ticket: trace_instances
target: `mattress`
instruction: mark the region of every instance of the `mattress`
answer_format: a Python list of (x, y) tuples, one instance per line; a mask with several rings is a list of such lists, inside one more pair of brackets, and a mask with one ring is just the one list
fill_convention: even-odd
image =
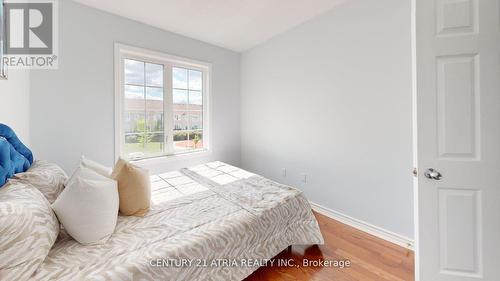
[(152, 186), (152, 208), (144, 217), (119, 217), (115, 232), (106, 244), (87, 246), (81, 245), (66, 235), (61, 235), (45, 260), (31, 278), (37, 280), (242, 280), (264, 263), (290, 245), (323, 244), (323, 238), (309, 204), (301, 191), (221, 162), (212, 162), (187, 169), (151, 176)]

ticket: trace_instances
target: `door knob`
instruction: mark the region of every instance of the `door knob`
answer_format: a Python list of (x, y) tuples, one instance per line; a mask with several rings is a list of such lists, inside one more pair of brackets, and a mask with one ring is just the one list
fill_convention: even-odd
[(425, 171), (424, 176), (429, 179), (436, 180), (440, 180), (442, 177), (441, 173), (440, 173), (432, 168), (430, 168)]

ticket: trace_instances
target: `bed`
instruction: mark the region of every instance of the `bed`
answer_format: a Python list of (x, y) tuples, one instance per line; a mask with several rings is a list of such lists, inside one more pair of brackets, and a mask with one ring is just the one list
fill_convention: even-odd
[(190, 168), (151, 176), (152, 188), (152, 208), (145, 217), (130, 217), (120, 216), (114, 233), (105, 245), (83, 246), (62, 231), (45, 259), (29, 279), (36, 280), (242, 280), (258, 268), (266, 259), (270, 259), (290, 245), (305, 244), (323, 244), (323, 238), (309, 204), (301, 191), (221, 162), (212, 162)]

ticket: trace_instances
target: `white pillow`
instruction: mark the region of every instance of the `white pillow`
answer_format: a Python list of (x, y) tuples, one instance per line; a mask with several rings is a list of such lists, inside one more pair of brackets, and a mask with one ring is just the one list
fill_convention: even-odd
[(101, 175), (109, 178), (112, 172), (112, 168), (111, 167), (107, 167), (89, 159), (82, 155), (80, 161), (80, 165), (84, 167), (88, 168), (96, 172)]
[(64, 190), (52, 205), (53, 210), (69, 235), (82, 244), (104, 243), (114, 231), (117, 220), (119, 205), (119, 197), (118, 193), (117, 182), (109, 178), (103, 176), (90, 169), (80, 166), (77, 169), (68, 181)]

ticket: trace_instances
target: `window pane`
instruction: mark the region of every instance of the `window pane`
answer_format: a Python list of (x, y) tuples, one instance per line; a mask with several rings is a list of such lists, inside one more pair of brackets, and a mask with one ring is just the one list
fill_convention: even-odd
[(125, 85), (125, 99), (137, 99), (144, 100), (144, 87), (140, 86), (133, 86)]
[(187, 69), (181, 68), (173, 67), (172, 72), (173, 84), (173, 88), (183, 89), (187, 89)]
[(165, 152), (164, 143), (164, 117), (163, 88), (156, 88), (146, 87), (146, 106), (147, 116), (146, 125), (147, 137), (145, 141), (145, 145), (144, 152), (147, 155), (156, 155)]
[(194, 70), (189, 70), (189, 89), (192, 90), (196, 90), (201, 91), (202, 87), (202, 72)]
[(140, 133), (144, 131), (144, 112), (134, 111), (125, 111), (125, 115), (124, 130), (125, 133)]
[(133, 60), (125, 59), (124, 62), (125, 84), (144, 85), (144, 62), (137, 61)]
[[(124, 155), (131, 158), (144, 157), (145, 135), (145, 129), (146, 125), (145, 120), (144, 110), (140, 111), (136, 110), (125, 111), (126, 118), (125, 127), (125, 140)], [(144, 109), (144, 100), (131, 100), (134, 102), (138, 101), (142, 102)]]
[(189, 133), (189, 147), (192, 149), (198, 149), (203, 148), (203, 132), (201, 131), (194, 131)]
[(188, 149), (188, 132), (186, 131), (177, 131), (179, 132), (174, 132), (173, 136), (174, 146), (174, 151), (178, 152), (179, 151), (184, 151)]
[(145, 110), (144, 89), (143, 87), (131, 86), (125, 86), (124, 114), (125, 115), (124, 130), (126, 133), (130, 132), (134, 132), (136, 133), (144, 131)]
[(176, 104), (187, 104), (188, 100), (188, 95), (186, 90), (175, 90), (174, 88), (173, 93), (173, 103)]
[(163, 116), (163, 111), (162, 113), (148, 114), (147, 126), (148, 131), (147, 132), (148, 137), (145, 144), (145, 154), (157, 154), (161, 153), (165, 151), (164, 144), (164, 138), (163, 123), (164, 125)]
[(146, 85), (149, 86), (163, 87), (163, 66), (161, 65), (156, 64), (146, 63)]
[(143, 135), (143, 133), (126, 133), (125, 135), (125, 139), (124, 156), (132, 158), (141, 157), (144, 155), (143, 150), (143, 146), (141, 142), (140, 141)]
[(174, 110), (174, 130), (187, 130), (188, 128), (188, 118), (187, 120), (188, 115), (186, 111), (182, 111)]
[(147, 133), (147, 138), (144, 151), (146, 155), (156, 155), (164, 152), (165, 151), (164, 146), (164, 133), (162, 132), (157, 132), (155, 133)]
[(174, 151), (179, 152), (203, 148), (203, 94), (202, 96), (203, 75), (202, 71), (179, 68), (173, 68), (173, 88), (174, 136)]
[(163, 130), (164, 124), (164, 111), (163, 94), (163, 90), (160, 88), (146, 88), (146, 94), (147, 98), (146, 102), (146, 109), (148, 117), (147, 124), (147, 131), (158, 131)]
[(164, 124), (164, 116), (163, 111), (149, 111), (148, 109), (147, 115), (148, 117), (146, 121), (146, 131), (151, 132), (163, 132)]
[(190, 130), (199, 130), (203, 128), (202, 116), (202, 112), (200, 111), (190, 111), (189, 114), (189, 122)]
[[(156, 155), (165, 151), (164, 144), (164, 110), (163, 101), (164, 97), (163, 84), (163, 65), (153, 64), (131, 60), (125, 60), (124, 111), (124, 137), (125, 145), (123, 153), (126, 157), (133, 158), (139, 158), (152, 155)], [(148, 85), (146, 88), (145, 83)]]
[(191, 91), (190, 89), (189, 94), (189, 104), (198, 105), (202, 105), (202, 93), (199, 91)]
[[(159, 101), (162, 105), (163, 103), (163, 97), (164, 93), (163, 88), (156, 88), (146, 87), (146, 99), (150, 100)], [(163, 106), (162, 107), (163, 109)]]

